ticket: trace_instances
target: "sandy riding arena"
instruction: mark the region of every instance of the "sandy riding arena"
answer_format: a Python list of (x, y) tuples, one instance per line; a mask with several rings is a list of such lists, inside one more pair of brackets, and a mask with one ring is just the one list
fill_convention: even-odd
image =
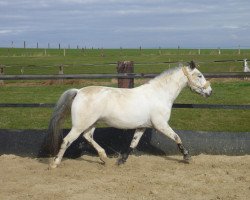
[(208, 200), (215, 199), (233, 200), (238, 199), (240, 200), (249, 199), (250, 195), (250, 155), (237, 157), (221, 156), (213, 156), (205, 155), (193, 156), (193, 161), (189, 164), (181, 163), (181, 156), (154, 156), (150, 155), (136, 156), (130, 156), (126, 164), (119, 167), (115, 165), (116, 158), (111, 158), (109, 162), (106, 166), (100, 164), (98, 157), (86, 156), (74, 160), (64, 159), (62, 164), (58, 169), (48, 170), (48, 159), (40, 159), (24, 158), (12, 155), (2, 155), (0, 158), (0, 199), (9, 200), (43, 199), (50, 200), (54, 199), (61, 200), (72, 199), (76, 200), (85, 199), (105, 199), (109, 200), (116, 199), (181, 199), (204, 199)]

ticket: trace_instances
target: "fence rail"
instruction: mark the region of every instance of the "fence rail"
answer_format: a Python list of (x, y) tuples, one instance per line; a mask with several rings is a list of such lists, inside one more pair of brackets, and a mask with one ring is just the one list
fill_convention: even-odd
[[(133, 73), (124, 73), (122, 74), (79, 74), (59, 75), (0, 75), (0, 80), (39, 80), (60, 79), (101, 79), (120, 78), (130, 79), (137, 78), (153, 78), (159, 74), (153, 74)], [(250, 72), (225, 72), (223, 73), (204, 73), (205, 78), (243, 78), (250, 77)]]
[[(58, 67), (63, 65), (65, 67), (77, 67), (96, 66), (104, 67), (105, 66), (116, 66), (117, 64), (117, 62), (108, 62), (104, 63), (89, 63), (74, 65), (65, 64), (49, 65), (40, 66), (32, 65), (27, 65), (23, 66), (17, 65), (1, 65), (7, 68), (16, 67), (22, 67), (26, 68), (33, 67), (42, 67), (40, 68), (49, 67)], [(137, 62), (134, 64), (139, 65), (154, 65), (171, 64), (178, 64), (182, 63), (185, 64), (189, 62), (187, 61), (183, 61), (173, 60), (171, 61), (153, 62)], [(220, 60), (202, 61), (196, 61), (197, 64), (212, 63), (219, 63), (238, 62), (244, 62), (244, 60), (250, 60), (249, 58), (244, 58), (246, 59), (228, 59)]]

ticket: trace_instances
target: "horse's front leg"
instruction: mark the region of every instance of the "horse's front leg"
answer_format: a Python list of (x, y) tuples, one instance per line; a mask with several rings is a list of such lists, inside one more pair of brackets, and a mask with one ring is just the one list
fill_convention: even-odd
[(180, 138), (173, 130), (168, 124), (168, 123), (163, 120), (157, 120), (157, 122), (153, 123), (155, 129), (168, 137), (174, 141), (175, 141), (179, 149), (179, 150), (183, 155), (184, 161), (189, 162), (191, 160), (191, 156), (189, 155), (189, 151), (184, 147)]
[(123, 164), (125, 163), (128, 158), (129, 155), (133, 149), (135, 149), (139, 142), (142, 136), (146, 129), (144, 128), (140, 128), (142, 129), (136, 129), (132, 140), (130, 146), (126, 152), (122, 154), (121, 155), (118, 159), (117, 162), (118, 165)]

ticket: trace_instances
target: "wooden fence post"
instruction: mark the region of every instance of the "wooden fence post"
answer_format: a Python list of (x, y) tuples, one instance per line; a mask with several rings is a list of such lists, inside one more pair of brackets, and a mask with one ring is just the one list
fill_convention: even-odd
[(57, 74), (62, 75), (64, 74), (63, 69), (63, 65), (60, 65), (59, 68), (59, 73)]
[(24, 67), (21, 67), (21, 71), (20, 69), (22, 76), (24, 73)]
[[(4, 75), (4, 65), (0, 65), (0, 75)], [(0, 85), (4, 85), (4, 80), (0, 80)]]
[(218, 55), (221, 55), (221, 50), (219, 46), (218, 49)]
[[(59, 68), (59, 72), (58, 73), (59, 75), (63, 75), (64, 73), (63, 69), (63, 65), (60, 65)], [(59, 83), (63, 83), (63, 79), (59, 79), (58, 81)]]
[(101, 48), (101, 57), (105, 57), (103, 48)]
[(161, 47), (159, 47), (159, 55), (162, 55)]
[[(117, 70), (118, 73), (132, 73), (134, 72), (134, 68), (133, 61), (118, 61)], [(118, 88), (133, 88), (134, 86), (134, 79), (132, 78), (118, 78)]]

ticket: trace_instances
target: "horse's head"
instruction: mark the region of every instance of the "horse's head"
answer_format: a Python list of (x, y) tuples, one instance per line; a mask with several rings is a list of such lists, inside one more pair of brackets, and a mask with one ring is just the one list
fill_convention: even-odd
[(194, 61), (191, 61), (187, 67), (186, 66), (182, 67), (183, 72), (186, 77), (187, 77), (188, 81), (188, 85), (191, 89), (191, 90), (196, 92), (199, 94), (200, 94), (205, 97), (209, 97), (212, 93), (212, 89), (210, 85), (210, 82), (206, 80), (202, 73), (196, 68), (196, 65)]

